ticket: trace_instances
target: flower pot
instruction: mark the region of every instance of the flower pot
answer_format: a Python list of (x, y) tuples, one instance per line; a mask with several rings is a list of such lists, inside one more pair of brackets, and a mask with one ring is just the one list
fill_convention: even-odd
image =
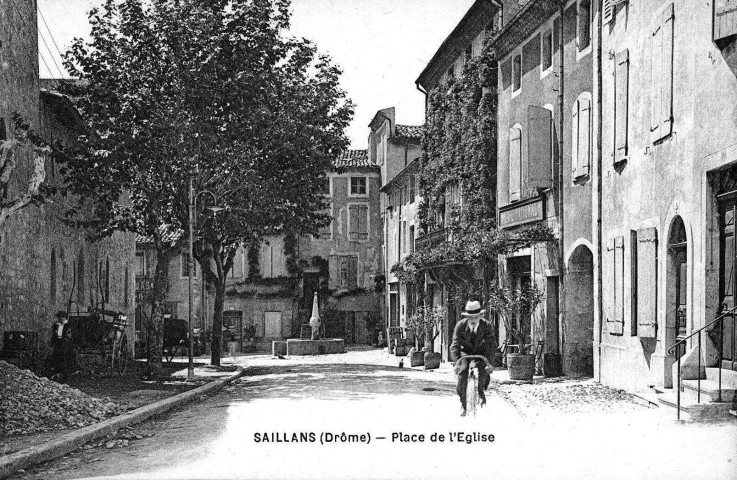
[(535, 370), (535, 356), (531, 354), (516, 354), (512, 353), (507, 355), (507, 361), (510, 380), (532, 381)]
[(411, 367), (422, 366), (424, 365), (424, 359), (425, 353), (421, 351), (413, 351), (411, 354), (410, 361), (410, 365)]
[(440, 365), (441, 361), (441, 354), (438, 352), (424, 352), (424, 364), (425, 370), (437, 369)]

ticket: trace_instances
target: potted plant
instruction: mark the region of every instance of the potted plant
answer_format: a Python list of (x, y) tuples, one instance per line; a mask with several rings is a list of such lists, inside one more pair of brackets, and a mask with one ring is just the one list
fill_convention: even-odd
[(421, 311), (418, 313), (410, 316), (405, 323), (408, 334), (408, 339), (410, 336), (413, 340), (414, 346), (410, 351), (410, 366), (414, 367), (424, 365), (424, 352), (421, 351), (419, 346), (421, 337), (424, 333), (425, 328), (424, 321), (424, 316)]
[(518, 352), (508, 354), (507, 361), (510, 379), (517, 380), (531, 381), (535, 371), (535, 355), (530, 353), (530, 345), (528, 341), (528, 333), (531, 324), (530, 320), (533, 313), (544, 297), (534, 284), (516, 289), (499, 286), (493, 287), (489, 293), (489, 308), (496, 312), (503, 321), (507, 336), (507, 345), (518, 345)]
[[(432, 351), (434, 342), (440, 332), (441, 325), (444, 318), (444, 310), (442, 306), (437, 306), (433, 309), (429, 308), (427, 309), (420, 307), (415, 315), (410, 316), (406, 323), (408, 330), (412, 332), (415, 339), (415, 347), (412, 354), (411, 363), (412, 366), (418, 366), (425, 365), (425, 369), (433, 369), (439, 367), (440, 359), (440, 353), (435, 353)], [(419, 347), (421, 343), (424, 343), (424, 348)]]

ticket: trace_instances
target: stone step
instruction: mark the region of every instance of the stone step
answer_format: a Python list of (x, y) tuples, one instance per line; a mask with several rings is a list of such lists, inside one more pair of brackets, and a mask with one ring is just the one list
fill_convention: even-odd
[[(732, 405), (731, 402), (724, 402), (720, 403), (714, 402), (698, 402), (695, 391), (685, 390), (681, 395), (681, 406), (682, 418), (686, 417), (695, 421), (705, 421), (722, 420), (728, 417)], [(677, 400), (676, 391), (671, 390), (658, 395), (658, 400), (661, 405), (671, 407), (675, 409), (677, 405)]]
[[(700, 383), (701, 395), (701, 402), (717, 402), (719, 398), (719, 386), (718, 381), (707, 379), (702, 379)], [(723, 380), (721, 392), (721, 402), (731, 402), (735, 397), (735, 388), (726, 388)], [(683, 380), (683, 388), (697, 393), (699, 388), (698, 380)]]
[[(737, 389), (737, 371), (722, 368), (721, 372), (722, 380), (722, 388)], [(719, 374), (719, 369), (715, 367), (709, 367), (705, 369), (706, 373), (706, 378), (711, 381), (718, 382)]]

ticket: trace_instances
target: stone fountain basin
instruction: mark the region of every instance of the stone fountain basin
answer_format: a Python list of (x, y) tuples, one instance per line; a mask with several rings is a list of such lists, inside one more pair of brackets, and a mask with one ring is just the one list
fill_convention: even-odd
[(344, 339), (321, 339), (317, 340), (305, 339), (290, 339), (283, 341), (276, 341), (272, 342), (272, 351), (275, 356), (280, 355), (285, 355), (289, 356), (296, 355), (319, 355), (328, 354), (345, 353), (345, 343)]

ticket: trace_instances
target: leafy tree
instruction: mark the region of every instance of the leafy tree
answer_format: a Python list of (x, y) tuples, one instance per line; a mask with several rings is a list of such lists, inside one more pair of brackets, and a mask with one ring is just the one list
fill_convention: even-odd
[(315, 231), (329, 220), (320, 212), (325, 206), (319, 187), (331, 161), (348, 143), (343, 133), (352, 115), (352, 106), (338, 86), (340, 71), (307, 40), (284, 37), (290, 21), (289, 0), (108, 0), (90, 12), (91, 41), (77, 39), (66, 56), (67, 70), (87, 84), (77, 92), (78, 106), (96, 134), (82, 139), (82, 149), (68, 158), (68, 187), (76, 193), (97, 199), (94, 223), (102, 235), (117, 230), (133, 231), (150, 238), (158, 254), (151, 301), (152, 315), (146, 327), (149, 361), (155, 373), (160, 368), (164, 301), (170, 261), (180, 253), (187, 240), (190, 178), (196, 191), (210, 190), (224, 211), (214, 214), (198, 207), (195, 255), (216, 293), (212, 340), (212, 364), (219, 364), (224, 288), (238, 245), (257, 243), (264, 235), (295, 229), (307, 233)]

